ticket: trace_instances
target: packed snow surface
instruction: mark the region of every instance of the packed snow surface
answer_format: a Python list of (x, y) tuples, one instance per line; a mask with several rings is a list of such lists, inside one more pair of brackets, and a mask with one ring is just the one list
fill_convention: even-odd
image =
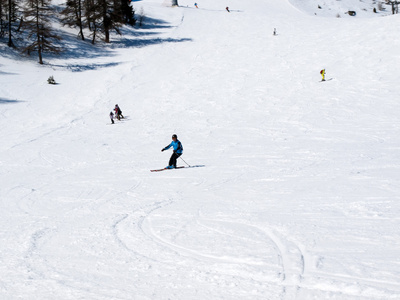
[[(392, 5), (385, 0), (287, 0), (300, 10), (314, 16), (331, 17), (341, 18), (342, 17), (351, 17), (349, 18), (358, 17), (377, 17), (386, 16), (392, 13)], [(349, 15), (349, 11), (355, 12), (355, 15)]]
[[(348, 299), (400, 299), (400, 99), (398, 68), (400, 64), (400, 20), (398, 16), (375, 18), (317, 18), (299, 10), (292, 0), (198, 1), (198, 10), (189, 0), (179, 0), (180, 7), (169, 7), (164, 0), (133, 1), (134, 8), (145, 12), (145, 23), (142, 29), (123, 29), (124, 36), (112, 36), (113, 44), (94, 46), (76, 39), (77, 30), (63, 29), (67, 51), (59, 57), (44, 55), (45, 65), (36, 64), (36, 57), (22, 59), (2, 45), (0, 61), (0, 299)], [(183, 159), (190, 165), (199, 167), (151, 173), (150, 169), (166, 167), (171, 152), (159, 151), (170, 142), (172, 133), (177, 134), (184, 147)], [(111, 126), (108, 115), (117, 102), (126, 118)], [(46, 79), (52, 75), (59, 84), (49, 86)], [(327, 82), (321, 82), (320, 71), (325, 67)]]

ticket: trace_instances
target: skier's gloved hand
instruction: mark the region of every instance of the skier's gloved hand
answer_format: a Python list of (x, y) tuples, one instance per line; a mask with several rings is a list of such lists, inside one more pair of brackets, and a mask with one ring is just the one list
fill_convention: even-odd
[(165, 149), (164, 147), (161, 151), (161, 152), (165, 151)]

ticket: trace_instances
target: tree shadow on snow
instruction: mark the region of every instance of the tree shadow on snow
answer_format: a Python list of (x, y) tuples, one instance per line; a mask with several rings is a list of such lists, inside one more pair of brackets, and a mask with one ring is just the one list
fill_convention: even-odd
[(5, 72), (0, 70), (0, 75), (19, 75), (17, 73)]
[(111, 48), (125, 48), (136, 47), (140, 48), (148, 46), (166, 43), (175, 43), (188, 42), (193, 40), (190, 38), (169, 38), (155, 37), (163, 32), (155, 31), (150, 31), (154, 29), (159, 29), (172, 28), (177, 26), (172, 26), (168, 23), (162, 20), (146, 17), (143, 26), (138, 29), (133, 27), (125, 26), (121, 29), (121, 36), (115, 40), (110, 44)]
[(173, 26), (169, 23), (163, 20), (159, 19), (152, 18), (147, 16), (144, 16), (144, 20), (142, 26), (139, 28), (144, 29), (166, 29), (175, 27), (177, 26)]
[(25, 101), (17, 100), (12, 100), (4, 98), (0, 98), (0, 104), (14, 104), (22, 102), (26, 102)]
[[(95, 62), (91, 63), (90, 59), (115, 56), (112, 49), (102, 42), (98, 42), (93, 45), (89, 37), (86, 36), (84, 41), (80, 39), (77, 35), (65, 32), (59, 33), (57, 34), (62, 35), (63, 50), (59, 55), (55, 54), (44, 54), (44, 60), (50, 61), (60, 59), (65, 60), (60, 64), (49, 62), (51, 63), (44, 63), (54, 68), (60, 68), (73, 71), (74, 72), (80, 72), (115, 66), (119, 64), (115, 62), (109, 62), (101, 63)], [(67, 60), (79, 60), (82, 59), (82, 63), (77, 62), (69, 64)]]
[[(6, 46), (7, 41), (4, 40), (6, 39), (0, 39), (0, 43), (4, 45), (0, 45), (0, 52), (2, 57), (9, 59), (18, 61), (31, 60), (31, 58), (26, 56), (27, 55), (21, 55), (21, 52), (17, 49)], [(19, 49), (22, 49), (24, 45), (20, 45), (20, 40), (15, 38), (14, 37), (13, 43), (18, 47), (22, 47)], [(3, 71), (2, 74), (6, 74)], [(12, 75), (9, 73), (7, 73), (8, 75)]]
[[(43, 52), (43, 58), (44, 64), (53, 67), (58, 67), (69, 68), (68, 64), (59, 65), (51, 63), (51, 60), (89, 59), (103, 57), (110, 57), (113, 52), (109, 47), (105, 47), (101, 42), (92, 46), (90, 39), (83, 41), (76, 35), (61, 29), (54, 30), (57, 35), (62, 36), (62, 40), (55, 44), (60, 48), (61, 52), (59, 54)], [(38, 54), (35, 50), (29, 55), (21, 53), (21, 49), (25, 47), (24, 36), (22, 36), (14, 41), (17, 47), (16, 49), (8, 48), (1, 49), (1, 56), (14, 60), (37, 62), (38, 60)], [(88, 64), (86, 60), (85, 63), (81, 65), (73, 65), (73, 70), (77, 67), (82, 70), (86, 69), (91, 70), (103, 65)], [(0, 71), (0, 74), (7, 74), (11, 75), (14, 73), (8, 73)], [(109, 64), (105, 64), (105, 66), (109, 66)]]
[(68, 70), (70, 70), (73, 72), (81, 72), (90, 70), (94, 70), (102, 68), (111, 67), (119, 65), (119, 63), (111, 63), (99, 64), (94, 63), (90, 64), (67, 64), (63, 65), (51, 64), (47, 64), (50, 66), (54, 68), (60, 68)]
[[(19, 75), (17, 73), (7, 72), (0, 70), (0, 75)], [(0, 64), (0, 68), (4, 65)], [(1, 52), (1, 48), (0, 50)]]
[[(165, 38), (156, 36), (165, 32), (156, 32), (157, 29), (166, 29), (176, 27), (171, 25), (166, 21), (145, 16), (143, 26), (139, 28), (128, 26), (123, 26), (120, 30), (123, 35), (119, 35), (114, 32), (111, 33), (111, 42), (108, 44), (102, 41), (97, 40), (93, 46), (87, 31), (84, 42), (78, 36), (78, 29), (73, 29), (72, 34), (70, 29), (61, 28), (54, 30), (57, 35), (62, 36), (62, 40), (58, 44), (62, 50), (60, 54), (48, 53), (44, 52), (43, 55), (44, 64), (53, 68), (60, 68), (70, 70), (74, 72), (80, 72), (88, 70), (111, 67), (120, 64), (116, 62), (109, 62), (99, 63), (98, 61), (91, 63), (91, 59), (107, 57), (108, 58), (119, 54), (112, 49), (136, 47), (141, 48), (148, 46), (166, 43), (178, 43), (192, 41), (190, 38)], [(12, 59), (29, 61), (33, 62), (38, 60), (37, 52), (32, 52), (30, 56), (25, 55), (21, 55), (20, 51), (23, 47), (23, 42), (21, 42), (17, 50), (6, 47), (1, 50), (2, 56)], [(0, 71), (0, 74), (13, 74)], [(57, 18), (52, 18), (55, 23)], [(82, 60), (82, 64), (80, 61), (71, 61), (74, 60)], [(70, 65), (67, 60), (71, 60)]]
[(67, 59), (93, 58), (108, 56), (112, 55), (112, 50), (106, 47), (104, 47), (103, 43), (92, 44), (90, 38), (86, 37), (84, 41), (83, 41), (76, 35), (64, 32), (57, 34), (62, 35), (63, 39), (62, 41), (63, 47), (62, 51), (60, 55), (52, 54), (47, 54), (47, 57)]
[[(84, 42), (76, 34), (72, 34), (64, 31), (58, 33), (63, 36), (63, 52), (59, 55), (49, 54), (45, 57), (49, 59), (57, 59), (57, 58), (69, 60), (78, 59), (89, 59), (103, 57), (109, 57), (117, 55), (112, 49), (127, 48), (142, 48), (148, 46), (166, 43), (178, 43), (192, 41), (190, 38), (178, 38), (180, 39), (156, 37), (163, 32), (158, 32), (157, 29), (166, 29), (176, 27), (171, 25), (166, 21), (145, 16), (142, 27), (123, 26), (120, 28), (121, 36), (113, 32), (111, 36), (111, 43), (107, 44), (101, 41), (96, 41), (95, 45), (91, 44), (90, 38), (88, 36)], [(90, 63), (85, 60), (85, 63), (68, 64), (68, 61), (62, 65), (54, 63), (49, 65), (53, 67), (69, 69), (75, 72), (79, 72), (115, 66), (119, 64), (115, 62), (98, 63)]]
[(140, 48), (148, 46), (153, 45), (168, 43), (178, 43), (192, 41), (192, 39), (188, 38), (182, 38), (178, 39), (170, 38), (155, 38), (153, 39), (145, 39), (141, 40), (131, 39), (127, 39), (119, 41), (117, 41), (113, 43), (113, 47), (117, 48), (121, 48), (134, 47)]

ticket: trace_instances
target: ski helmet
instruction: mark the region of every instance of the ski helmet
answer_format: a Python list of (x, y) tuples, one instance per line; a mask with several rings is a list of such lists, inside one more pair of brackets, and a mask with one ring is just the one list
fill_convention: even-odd
[(177, 138), (177, 136), (178, 135), (174, 134), (173, 133), (172, 138)]

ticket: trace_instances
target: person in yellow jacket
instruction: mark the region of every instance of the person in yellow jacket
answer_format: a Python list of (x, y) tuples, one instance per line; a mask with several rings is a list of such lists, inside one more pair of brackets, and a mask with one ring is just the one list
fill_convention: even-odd
[(325, 81), (325, 73), (326, 73), (325, 69), (322, 69), (320, 72), (320, 73), (322, 76), (322, 81)]

